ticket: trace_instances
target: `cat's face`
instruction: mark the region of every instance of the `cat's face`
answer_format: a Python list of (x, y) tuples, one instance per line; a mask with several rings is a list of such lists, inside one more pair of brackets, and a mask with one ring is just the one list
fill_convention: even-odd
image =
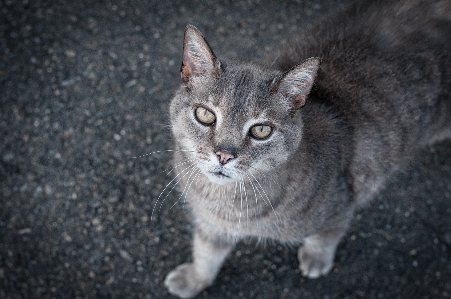
[[(172, 101), (170, 110), (173, 134), (181, 149), (188, 150), (185, 155), (210, 181), (219, 184), (232, 183), (263, 175), (287, 161), (302, 140), (302, 123), (298, 117), (293, 117), (293, 110), (297, 109), (305, 103), (306, 88), (310, 91), (311, 87), (305, 87), (308, 78), (313, 72), (308, 68), (312, 63), (307, 63), (297, 81), (288, 75), (265, 71), (245, 64), (220, 64), (196, 28), (189, 27), (185, 34), (185, 49), (181, 75), (185, 83)], [(302, 85), (304, 92), (300, 91), (293, 84)], [(316, 68), (312, 77), (316, 74)], [(296, 95), (293, 99), (293, 91)]]

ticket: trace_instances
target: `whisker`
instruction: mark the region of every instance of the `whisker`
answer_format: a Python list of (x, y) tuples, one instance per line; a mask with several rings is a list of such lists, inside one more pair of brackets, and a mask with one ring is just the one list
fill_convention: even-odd
[(195, 181), (196, 183), (196, 187), (198, 182), (197, 176), (198, 178), (201, 174), (202, 176), (202, 170), (201, 169), (197, 167), (198, 169), (198, 170), (193, 180), (197, 180)]
[(274, 176), (272, 174), (270, 177), (269, 175), (270, 182), (275, 183), (278, 187), (282, 187), (282, 185), (272, 177)]
[(235, 185), (234, 193), (232, 201), (233, 207), (234, 205), (234, 204), (237, 192), (237, 183), (238, 183), (236, 180)]
[(141, 158), (144, 157), (160, 153), (173, 152), (196, 152), (192, 150), (159, 150), (161, 151), (156, 151), (152, 152), (137, 156), (128, 157), (128, 158), (133, 159)]
[(272, 68), (273, 66), (279, 58), (280, 57), (280, 53), (279, 51), (276, 57), (275, 57), (269, 66), (268, 69)]
[[(152, 210), (151, 217), (151, 221), (156, 207), (161, 197), (170, 184), (174, 182), (177, 178), (178, 177), (182, 174), (188, 169), (192, 169), (193, 167), (197, 167), (194, 165), (190, 165), (184, 169), (171, 180), (163, 189), (159, 195)], [(177, 183), (180, 181), (177, 181), (174, 186), (178, 184)], [(169, 191), (169, 193), (168, 194), (171, 192), (174, 187)], [(164, 202), (164, 199), (169, 195), (166, 195), (166, 196), (163, 200)], [(161, 206), (160, 207), (161, 209)]]
[(180, 162), (176, 164), (172, 167), (161, 172), (165, 172), (168, 171), (165, 176), (167, 176), (177, 168), (181, 166), (182, 165), (192, 162), (195, 159), (188, 159), (190, 160), (185, 160), (187, 161)]
[(230, 221), (230, 217), (232, 210), (232, 206), (228, 199), (225, 195), (225, 191), (226, 187), (222, 187), (220, 193), (220, 199), (221, 201), (225, 200), (228, 210), (227, 216), (227, 220)]
[(232, 199), (232, 210), (234, 210), (235, 206), (235, 200), (237, 196), (237, 191), (238, 185), (237, 187), (238, 182), (236, 180), (235, 184), (234, 193)]
[(264, 189), (259, 182), (251, 172), (250, 174), (254, 179), (260, 188), (261, 190), (264, 194), (268, 202), (271, 207), (273, 212), (276, 217), (277, 219), (278, 217), (278, 216), (274, 209), (273, 205), (271, 203), (269, 198)]
[(249, 208), (248, 199), (246, 191), (245, 182), (243, 178), (242, 177), (243, 187), (244, 194), (246, 206), (246, 226), (250, 225), (249, 224)]
[[(255, 198), (256, 207), (258, 208), (258, 200), (257, 191), (260, 195), (263, 201), (267, 206), (268, 204), (265, 200), (260, 193), (260, 191), (255, 189), (257, 188), (254, 185), (254, 184), (248, 174), (246, 174), (246, 175), (253, 190), (253, 191)], [(258, 217), (256, 220), (257, 229), (259, 224), (258, 221)]]
[(229, 199), (230, 198), (226, 196), (227, 194), (227, 190), (226, 192), (227, 186), (221, 186), (219, 190), (219, 199), (221, 202), (225, 202), (227, 207), (227, 221), (230, 221), (231, 214), (233, 209), (233, 207)]
[(240, 205), (239, 220), (239, 224), (241, 224), (241, 219), (243, 207), (243, 203), (242, 188), (242, 183), (240, 180), (239, 184), (240, 196)]
[(191, 173), (191, 170), (197, 166), (193, 165), (192, 165), (191, 169), (186, 172), (178, 181), (176, 181), (172, 187), (166, 195), (162, 200), (159, 207), (158, 212), (159, 214), (161, 210), (163, 204), (166, 199), (175, 188), (177, 185), (182, 179), (182, 178)]
[(254, 193), (256, 197), (256, 204), (257, 202), (257, 195), (255, 194), (255, 190), (257, 191), (260, 196), (260, 197), (267, 206), (271, 206), (269, 204), (263, 196), (263, 195), (258, 187), (254, 184), (249, 176), (250, 175), (247, 175), (249, 179), (249, 181), (253, 187), (254, 189)]
[[(194, 167), (190, 172), (190, 174), (187, 180), (187, 183), (181, 194), (177, 200), (169, 209), (169, 210), (173, 208), (180, 200), (183, 196), (185, 193), (185, 198), (187, 193), (188, 193), (191, 186), (195, 179), (200, 173), (200, 169), (196, 167)], [(192, 176), (194, 173), (196, 174), (190, 182), (190, 180)]]
[[(191, 170), (196, 167), (194, 164), (190, 171), (189, 169), (177, 182), (176, 181), (172, 187), (163, 199), (160, 204), (160, 207), (158, 209), (158, 213), (160, 213), (161, 209), (161, 208), (163, 205), (163, 204), (168, 197), (175, 188), (180, 181), (186, 176), (192, 172)], [(186, 186), (185, 187), (186, 189)]]
[[(197, 185), (197, 177), (202, 174), (202, 172), (198, 167), (198, 170), (194, 178), (193, 179), (193, 180), (190, 185), (191, 187), (191, 185), (195, 180), (196, 182), (196, 187)], [(184, 204), (186, 204), (186, 197), (185, 195)], [(189, 192), (189, 188), (188, 187), (187, 193)]]
[(255, 187), (252, 181), (249, 176), (250, 175), (245, 175), (248, 177), (249, 181), (249, 183), (250, 183), (254, 193), (256, 205), (258, 204), (258, 198), (257, 196)]
[[(267, 174), (264, 179), (267, 180), (269, 179), (277, 185), (279, 186), (277, 187), (282, 187), (282, 185), (277, 181), (273, 178), (274, 174), (270, 174), (269, 177)], [(251, 166), (251, 168), (257, 170), (258, 172), (258, 170), (255, 166)]]

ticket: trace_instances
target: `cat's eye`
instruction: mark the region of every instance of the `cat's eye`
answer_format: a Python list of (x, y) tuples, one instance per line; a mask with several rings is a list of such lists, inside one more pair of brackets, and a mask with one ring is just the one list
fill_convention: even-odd
[(216, 120), (216, 118), (214, 114), (210, 111), (209, 110), (202, 107), (197, 107), (195, 111), (195, 115), (197, 120), (201, 123), (205, 125), (212, 125)]
[(253, 137), (257, 139), (263, 139), (267, 137), (271, 134), (272, 130), (273, 129), (269, 126), (265, 125), (256, 125), (251, 128), (250, 133), (252, 136)]

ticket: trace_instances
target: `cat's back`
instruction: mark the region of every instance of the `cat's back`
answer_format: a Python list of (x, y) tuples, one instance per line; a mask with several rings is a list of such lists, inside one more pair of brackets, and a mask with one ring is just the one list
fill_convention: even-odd
[(306, 31), (299, 34), (294, 40), (291, 46), (277, 53), (277, 59), (269, 61), (279, 69), (286, 70), (304, 59), (311, 57), (321, 57), (323, 61), (323, 66), (330, 61), (335, 61), (346, 58), (357, 62), (371, 54), (376, 55), (381, 52), (393, 57), (404, 56), (409, 53), (417, 53), (435, 50), (436, 55), (440, 53), (449, 55), (451, 27), (451, 0), (404, 0), (400, 1), (382, 0), (369, 0), (367, 1), (359, 1), (344, 11), (339, 12), (321, 21), (315, 26)]
[[(449, 125), (451, 114), (451, 37), (451, 0), (421, 0), (401, 1), (371, 0), (359, 2), (346, 11), (328, 19), (301, 35), (286, 52), (278, 53), (279, 57), (275, 64), (277, 68), (284, 70), (309, 57), (320, 57), (323, 62), (311, 96), (311, 101), (327, 102), (337, 107), (357, 129), (386, 123), (392, 126), (385, 135), (390, 134), (392, 128), (396, 133), (404, 127), (403, 136), (407, 130), (413, 134), (433, 135)], [(404, 140), (407, 145), (421, 140), (416, 139)], [(440, 139), (426, 137), (420, 143), (428, 143), (429, 139)], [(381, 130), (388, 130), (382, 126)]]
[(406, 88), (421, 85), (428, 89), (427, 93), (433, 91), (450, 93), (451, 77), (450, 65), (451, 59), (451, 0), (417, 0), (405, 1), (371, 0), (369, 1), (360, 1), (348, 9), (324, 20), (309, 30), (300, 34), (290, 47), (276, 54), (278, 58), (273, 62), (275, 67), (283, 71), (310, 57), (320, 57), (322, 61), (320, 76), (315, 82), (325, 90), (334, 93), (335, 98), (347, 97), (350, 101), (356, 100), (361, 101), (368, 97), (367, 93), (373, 94), (378, 92), (389, 95), (388, 91), (405, 93)]
[[(419, 146), (444, 138), (451, 138), (451, 38), (451, 0), (429, 1), (420, 0), (406, 1), (396, 1), (375, 0), (371, 1), (361, 1), (348, 10), (328, 19), (301, 35), (286, 52), (280, 53), (274, 65), (282, 71), (309, 57), (321, 57), (321, 68), (310, 97), (310, 103), (324, 104), (335, 106), (353, 129), (352, 133), (354, 158), (351, 168), (358, 197), (370, 197), (383, 183), (388, 175), (395, 170), (405, 158), (411, 156)], [(306, 104), (305, 113), (310, 108)]]

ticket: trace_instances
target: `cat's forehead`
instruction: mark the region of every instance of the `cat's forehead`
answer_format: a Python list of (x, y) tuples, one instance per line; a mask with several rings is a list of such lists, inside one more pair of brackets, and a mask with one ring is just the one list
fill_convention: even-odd
[(226, 119), (236, 124), (241, 124), (252, 120), (255, 122), (278, 122), (279, 119), (286, 118), (289, 107), (283, 100), (274, 93), (272, 86), (275, 78), (279, 77), (280, 73), (276, 71), (270, 71), (253, 65), (239, 64), (226, 64), (216, 76), (208, 78), (204, 82), (200, 81), (192, 91), (194, 96), (190, 98), (194, 105), (201, 105), (210, 110), (215, 114), (219, 122)]
[(275, 75), (266, 73), (259, 69), (253, 66), (240, 66), (236, 67), (232, 66), (226, 68), (218, 78), (215, 88), (211, 90), (209, 100), (213, 106), (224, 108), (228, 108), (238, 111), (247, 111), (249, 112), (256, 109), (259, 110), (268, 106), (270, 95), (270, 85)]

